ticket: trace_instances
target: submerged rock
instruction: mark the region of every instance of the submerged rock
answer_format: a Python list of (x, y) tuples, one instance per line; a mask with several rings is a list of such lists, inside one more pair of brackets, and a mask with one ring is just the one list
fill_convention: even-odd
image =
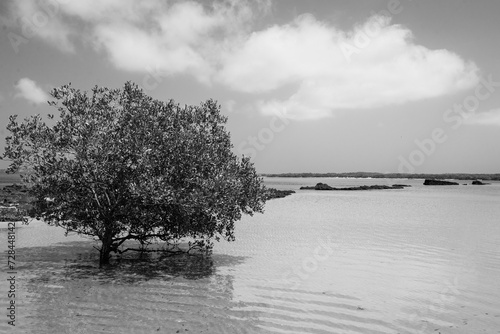
[(483, 182), (478, 180), (474, 180), (472, 183), (472, 185), (487, 185), (490, 183), (483, 183)]
[(426, 185), (459, 185), (459, 183), (447, 181), (441, 180), (430, 179), (426, 179), (423, 184)]

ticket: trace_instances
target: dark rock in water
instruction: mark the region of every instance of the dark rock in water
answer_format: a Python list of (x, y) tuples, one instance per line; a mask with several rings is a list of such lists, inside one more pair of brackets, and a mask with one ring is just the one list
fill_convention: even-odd
[(400, 188), (411, 187), (411, 185), (399, 184), (393, 184), (392, 187), (395, 188)]
[(476, 180), (472, 182), (472, 185), (487, 185), (490, 183), (483, 183), (482, 181)]
[(332, 190), (336, 189), (326, 184), (322, 183), (317, 183), (316, 186), (306, 186), (299, 188), (301, 189), (318, 190)]
[(429, 179), (425, 179), (424, 183), (422, 184), (427, 185), (459, 185), (459, 183), (447, 181), (441, 180)]
[(273, 188), (267, 188), (268, 192), (266, 198), (267, 199), (282, 198), (290, 195), (296, 192), (292, 190), (280, 190)]
[(351, 190), (355, 191), (356, 190), (373, 190), (396, 189), (403, 189), (404, 187), (408, 187), (408, 185), (400, 185), (396, 184), (392, 186), (382, 185), (376, 185), (368, 186), (366, 185), (355, 187), (335, 188), (323, 183), (319, 183), (315, 186), (304, 186), (299, 189), (304, 190), (334, 190), (338, 191), (347, 190), (347, 191)]

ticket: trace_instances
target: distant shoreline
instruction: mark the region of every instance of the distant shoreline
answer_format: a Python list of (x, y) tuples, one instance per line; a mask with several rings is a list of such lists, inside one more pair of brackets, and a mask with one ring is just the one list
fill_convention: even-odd
[(445, 179), (468, 180), (481, 180), (500, 181), (500, 173), (494, 174), (480, 174), (458, 173), (427, 174), (415, 174), (393, 173), (360, 172), (349, 172), (347, 173), (296, 173), (260, 174), (263, 177), (293, 177), (297, 178), (302, 177), (311, 177), (324, 178), (328, 177), (349, 178), (377, 178), (400, 179)]

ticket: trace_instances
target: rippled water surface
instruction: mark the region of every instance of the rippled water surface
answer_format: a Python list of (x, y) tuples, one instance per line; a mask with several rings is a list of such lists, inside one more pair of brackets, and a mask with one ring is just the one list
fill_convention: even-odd
[[(243, 218), (236, 226), (236, 242), (216, 244), (212, 257), (183, 256), (122, 259), (109, 269), (99, 271), (93, 242), (76, 236), (65, 237), (60, 230), (37, 222), (18, 227), (16, 235), (16, 328), (7, 325), (6, 308), (8, 285), (6, 278), (6, 255), (2, 261), (0, 288), (1, 315), (0, 332), (25, 333), (441, 333), (500, 333), (500, 182), (484, 186), (422, 187), (422, 180), (312, 179), (267, 178), (266, 183), (277, 188), (297, 190), (292, 196), (267, 202), (265, 214)], [(299, 190), (300, 185), (313, 185), (319, 181), (338, 186), (404, 183), (413, 186), (402, 190), (334, 192)], [(0, 245), (6, 250), (7, 230), (0, 225)]]

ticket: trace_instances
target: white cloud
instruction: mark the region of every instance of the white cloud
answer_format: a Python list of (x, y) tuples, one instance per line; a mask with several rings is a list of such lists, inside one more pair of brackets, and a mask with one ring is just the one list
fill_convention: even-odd
[(77, 17), (91, 27), (91, 40), (96, 49), (103, 51), (108, 55), (113, 65), (122, 70), (137, 72), (154, 72), (165, 76), (179, 74), (190, 74), (202, 83), (210, 84), (220, 63), (222, 54), (228, 45), (232, 45), (239, 35), (245, 32), (255, 11), (263, 12), (268, 6), (267, 1), (257, 1), (253, 3), (241, 0), (230, 0), (207, 3), (184, 1), (169, 3), (157, 1), (140, 2), (128, 0), (126, 1), (96, 2), (94, 9), (93, 2), (72, 2), (63, 8), (70, 15)]
[[(388, 19), (374, 17), (362, 26), (351, 32), (341, 31), (310, 16), (302, 16), (289, 25), (275, 26), (254, 34), (233, 54), (227, 59), (219, 78), (222, 82), (240, 91), (255, 93), (271, 91), (286, 85), (294, 85), (298, 87), (292, 95), (282, 100), (261, 101), (257, 106), (265, 114), (283, 113), (291, 117), (301, 119), (326, 117), (338, 109), (358, 109), (371, 108), (435, 97), (474, 87), (478, 81), (478, 69), (474, 64), (463, 61), (458, 55), (446, 50), (431, 50), (413, 43), (410, 31), (398, 25), (390, 25)], [(340, 46), (347, 44), (354, 45), (354, 38), (374, 20), (380, 22), (380, 31), (366, 47), (357, 49), (349, 61)]]
[(15, 95), (16, 98), (19, 97), (23, 98), (34, 104), (38, 104), (46, 102), (50, 98), (48, 94), (36, 84), (36, 82), (28, 78), (21, 78), (15, 86), (17, 92)]
[[(446, 95), (474, 87), (478, 81), (478, 70), (475, 64), (464, 60), (458, 55), (448, 50), (431, 50), (415, 43), (410, 30), (400, 25), (392, 24), (389, 17), (375, 16), (347, 31), (339, 29), (329, 22), (321, 21), (310, 15), (303, 15), (286, 24), (278, 24), (262, 29), (258, 28), (256, 22), (271, 11), (270, 1), (218, 0), (209, 2), (183, 1), (168, 2), (156, 1), (111, 0), (107, 1), (91, 0), (85, 1), (64, 1), (51, 21), (39, 36), (53, 43), (57, 41), (71, 49), (75, 28), (67, 23), (73, 20), (81, 25), (80, 35), (85, 42), (90, 42), (98, 51), (106, 54), (113, 65), (120, 70), (165, 76), (187, 73), (206, 85), (218, 84), (234, 91), (255, 95), (255, 108), (265, 114), (281, 113), (295, 119), (314, 119), (331, 116), (339, 109), (362, 109), (375, 108)], [(40, 8), (40, 3), (33, 0), (26, 0), (15, 6), (22, 13), (29, 13)], [(282, 95), (284, 89), (289, 92), (287, 97)], [(55, 28), (62, 24), (60, 31)]]
[(496, 109), (485, 112), (470, 114), (468, 114), (468, 116), (464, 121), (465, 124), (476, 125), (500, 126), (500, 109)]

